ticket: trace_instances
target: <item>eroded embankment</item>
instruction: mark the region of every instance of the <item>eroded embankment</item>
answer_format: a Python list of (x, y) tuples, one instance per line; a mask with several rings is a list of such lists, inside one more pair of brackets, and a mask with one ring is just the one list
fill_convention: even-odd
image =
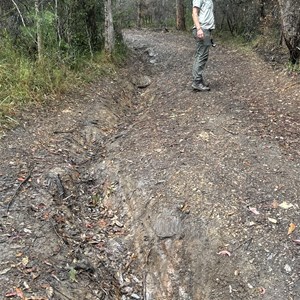
[(124, 67), (115, 77), (101, 78), (100, 81), (68, 95), (43, 108), (37, 108), (24, 112), (19, 126), (5, 135), (1, 141), (0, 193), (1, 197), (0, 251), (1, 255), (0, 276), (0, 299), (23, 297), (28, 299), (119, 299), (123, 293), (130, 296), (143, 285), (130, 277), (130, 281), (123, 284), (117, 274), (118, 270), (126, 270), (132, 254), (119, 239), (127, 233), (122, 223), (120, 210), (112, 210), (107, 200), (118, 185), (116, 175), (108, 178), (106, 171), (107, 146), (120, 137), (137, 112), (137, 85), (141, 86), (145, 84), (144, 77), (139, 77), (140, 62), (135, 60), (135, 74)]

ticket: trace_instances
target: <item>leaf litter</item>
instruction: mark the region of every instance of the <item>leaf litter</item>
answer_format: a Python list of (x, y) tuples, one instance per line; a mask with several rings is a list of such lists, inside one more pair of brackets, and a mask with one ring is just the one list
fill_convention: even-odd
[[(45, 109), (25, 111), (23, 115), (25, 126), (8, 134), (1, 149), (3, 160), (1, 167), (1, 190), (6, 200), (0, 232), (7, 235), (1, 236), (0, 251), (5, 254), (4, 275), (8, 282), (0, 281), (1, 291), (11, 290), (11, 297), (17, 297), (18, 277), (30, 284), (30, 291), (23, 284), (18, 295), (32, 299), (100, 299), (104, 297), (111, 299), (146, 299), (148, 292), (158, 299), (167, 290), (179, 300), (181, 295), (195, 300), (200, 292), (203, 299), (256, 299), (257, 294), (266, 294), (271, 299), (296, 299), (300, 297), (294, 272), (299, 262), (297, 228), (287, 235), (292, 220), (299, 220), (297, 192), (299, 188), (299, 150), (297, 100), (294, 89), (286, 89), (282, 94), (277, 92), (278, 86), (289, 86), (294, 82), (285, 74), (276, 74), (257, 58), (239, 54), (222, 45), (213, 50), (207, 72), (212, 88), (210, 95), (191, 92), (189, 75), (183, 76), (191, 66), (193, 40), (185, 35), (132, 30), (127, 33), (126, 40), (129, 45), (134, 44), (137, 54), (128, 70), (121, 70), (121, 78), (105, 79), (54, 103)], [(151, 84), (141, 91), (129, 82), (133, 66), (134, 73), (150, 74)], [(147, 64), (147, 44), (157, 52), (156, 63)], [(194, 291), (189, 286), (197, 286), (200, 281), (206, 285)], [(218, 256), (230, 256), (230, 263)], [(189, 210), (178, 209), (183, 203)], [(161, 235), (157, 236), (153, 228), (158, 228)], [(220, 250), (224, 245), (233, 251)], [(164, 300), (174, 300), (167, 294)], [(249, 211), (244, 208), (251, 202)]]

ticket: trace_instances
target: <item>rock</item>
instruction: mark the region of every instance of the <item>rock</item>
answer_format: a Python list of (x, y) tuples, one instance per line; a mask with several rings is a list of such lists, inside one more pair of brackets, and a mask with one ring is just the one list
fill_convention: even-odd
[(284, 268), (287, 273), (291, 273), (292, 271), (292, 269), (287, 263)]
[(149, 76), (143, 75), (139, 76), (136, 76), (132, 78), (132, 83), (139, 88), (144, 88), (150, 85), (151, 84), (151, 80)]
[(161, 213), (159, 214), (154, 222), (153, 227), (155, 231), (156, 234), (161, 238), (168, 238), (172, 237), (178, 233), (180, 228), (180, 217), (171, 214), (175, 212), (173, 212), (167, 209), (166, 209)]
[(75, 193), (76, 187), (74, 181), (75, 181), (78, 174), (76, 171), (68, 166), (64, 166), (58, 167), (56, 167), (52, 169), (45, 174), (45, 181), (44, 183), (48, 191), (52, 196), (56, 198), (61, 199), (69, 195), (73, 192)]

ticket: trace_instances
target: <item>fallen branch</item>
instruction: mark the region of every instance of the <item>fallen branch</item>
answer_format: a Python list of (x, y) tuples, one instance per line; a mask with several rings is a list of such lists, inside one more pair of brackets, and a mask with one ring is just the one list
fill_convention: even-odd
[(11, 0), (13, 3), (18, 12), (22, 22), (23, 26), (26, 27), (26, 25), (24, 19), (18, 6), (14, 0)]
[(7, 206), (7, 208), (6, 213), (8, 214), (11, 207), (15, 201), (17, 195), (21, 188), (31, 177), (32, 170), (31, 170), (26, 178), (20, 183), (12, 197)]
[(257, 202), (253, 202), (249, 204), (247, 204), (247, 208), (249, 209), (249, 207), (250, 207), (261, 204), (265, 203), (269, 201), (273, 201), (270, 199), (265, 199)]
[(227, 132), (233, 135), (238, 135), (238, 133), (231, 131), (224, 127), (221, 128), (223, 129)]
[(52, 287), (54, 291), (58, 293), (65, 298), (69, 300), (71, 300), (73, 299), (69, 297), (62, 292), (57, 288), (51, 285), (49, 281), (48, 284)]
[(300, 84), (297, 82), (295, 82), (290, 84), (281, 91), (283, 92), (294, 86)]
[(234, 249), (233, 252), (235, 252), (240, 248), (247, 243), (248, 243), (246, 247), (246, 249), (247, 251), (249, 247), (252, 242), (253, 238), (252, 237), (248, 239), (243, 242)]

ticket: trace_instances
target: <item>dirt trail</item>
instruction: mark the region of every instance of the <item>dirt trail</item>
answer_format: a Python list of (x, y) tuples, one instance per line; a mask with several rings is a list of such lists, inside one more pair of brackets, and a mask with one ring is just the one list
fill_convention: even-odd
[(153, 300), (286, 299), (300, 299), (299, 258), (299, 193), (300, 189), (299, 128), (299, 82), (280, 71), (275, 71), (253, 54), (246, 54), (220, 44), (212, 50), (206, 74), (212, 90), (208, 93), (193, 92), (191, 88), (191, 70), (194, 42), (191, 36), (175, 32), (135, 31), (124, 31), (124, 39), (140, 59), (132, 61), (114, 80), (106, 79), (90, 87), (82, 93), (68, 97), (51, 111), (25, 114), (24, 124), (4, 137), (1, 144), (1, 199), (0, 251), (1, 255), (0, 276), (1, 298), (22, 292), (30, 299), (136, 299)]

